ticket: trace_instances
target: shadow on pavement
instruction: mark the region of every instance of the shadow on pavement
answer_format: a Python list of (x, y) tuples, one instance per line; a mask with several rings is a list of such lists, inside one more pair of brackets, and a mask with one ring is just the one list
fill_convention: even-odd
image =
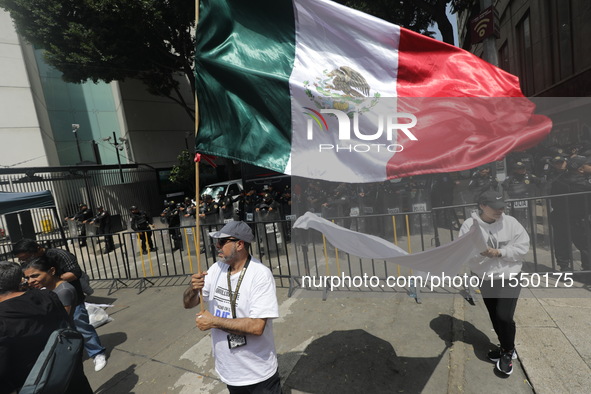
[[(295, 389), (309, 393), (394, 393), (398, 392), (421, 393), (444, 354), (431, 358), (414, 358), (398, 357), (391, 343), (358, 329), (345, 331), (335, 331), (310, 343), (284, 383), (284, 393), (289, 394)], [(279, 364), (283, 358), (290, 358), (291, 353), (280, 355)]]
[(117, 373), (110, 379), (97, 388), (93, 388), (95, 394), (107, 393), (112, 394), (122, 394), (127, 393), (132, 394), (134, 393), (133, 389), (134, 389), (139, 380), (138, 376), (135, 372), (136, 364), (132, 364), (126, 369)]
[(441, 314), (437, 317), (430, 321), (430, 328), (439, 335), (439, 336), (445, 343), (447, 348), (451, 348), (453, 341), (460, 341), (473, 346), (475, 356), (482, 361), (489, 361), (487, 355), (489, 351), (493, 349), (496, 345), (492, 344), (488, 336), (483, 332), (478, 329), (472, 324), (466, 321), (460, 320), (452, 316), (445, 314)]

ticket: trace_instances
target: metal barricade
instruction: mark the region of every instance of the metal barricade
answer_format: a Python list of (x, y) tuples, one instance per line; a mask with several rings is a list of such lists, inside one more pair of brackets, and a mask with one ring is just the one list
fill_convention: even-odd
[[(157, 280), (167, 278), (186, 277), (200, 269), (207, 270), (217, 259), (217, 251), (208, 233), (222, 227), (224, 223), (202, 224), (198, 233), (192, 218), (186, 218), (178, 229), (182, 235), (183, 250), (174, 250), (167, 227), (137, 233), (129, 230), (113, 234), (115, 249), (107, 254), (104, 249), (104, 234), (96, 235), (88, 230), (86, 235), (87, 247), (80, 247), (75, 229), (71, 229), (65, 245), (62, 239), (39, 240), (43, 245), (66, 248), (75, 254), (81, 267), (93, 281), (110, 281), (112, 288), (131, 281), (136, 282), (140, 292)], [(301, 281), (305, 276), (318, 278), (337, 275), (356, 276), (367, 274), (382, 280), (389, 277), (412, 276), (412, 270), (390, 262), (364, 259), (350, 255), (331, 246), (319, 232), (290, 229), (296, 216), (290, 216), (289, 220), (266, 216), (264, 222), (259, 215), (256, 222), (249, 222), (257, 240), (252, 244), (252, 254), (271, 270), (279, 286), (290, 288), (290, 296), (297, 287), (321, 291), (324, 297), (329, 296), (327, 287), (317, 288)], [(558, 272), (557, 256), (568, 261), (568, 266), (559, 272), (591, 273), (585, 266), (585, 258), (591, 257), (591, 205), (574, 213), (568, 212), (561, 217), (552, 219), (552, 211), (561, 199), (571, 199), (587, 193), (527, 198), (529, 210), (528, 223), (530, 230), (531, 247), (524, 260), (523, 271), (531, 273)], [(378, 223), (374, 232), (380, 237), (401, 247), (411, 254), (446, 244), (457, 238), (460, 225), (478, 209), (474, 203), (447, 207), (438, 207), (426, 212), (392, 212), (369, 215), (329, 217), (325, 218), (353, 230), (371, 223)], [(377, 292), (403, 291), (420, 301), (420, 291), (409, 282), (405, 289), (373, 289)], [(0, 243), (0, 253), (5, 259), (14, 260), (9, 242)], [(360, 291), (352, 286), (341, 286), (338, 291)], [(581, 218), (575, 223), (569, 223), (567, 218)], [(517, 208), (509, 204), (508, 215)]]

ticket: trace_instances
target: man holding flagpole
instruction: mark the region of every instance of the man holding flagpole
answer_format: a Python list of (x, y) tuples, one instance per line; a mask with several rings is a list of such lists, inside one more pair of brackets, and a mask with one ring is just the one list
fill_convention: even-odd
[(251, 228), (243, 221), (231, 221), (218, 231), (209, 234), (215, 240), (218, 253), (218, 261), (206, 272), (194, 274), (191, 279), (191, 283), (184, 293), (183, 300), (185, 308), (191, 308), (200, 304), (200, 291), (207, 302), (207, 308), (196, 315), (196, 326), (203, 331), (211, 330), (212, 344), (216, 371), (231, 393), (281, 393), (281, 388), (273, 332), (272, 319), (279, 317), (274, 278), (271, 271), (258, 260), (250, 255), (250, 245), (255, 238)]

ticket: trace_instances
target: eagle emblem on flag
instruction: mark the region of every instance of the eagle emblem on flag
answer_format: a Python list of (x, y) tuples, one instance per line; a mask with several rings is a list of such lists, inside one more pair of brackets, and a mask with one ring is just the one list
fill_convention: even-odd
[(342, 111), (352, 118), (354, 113), (363, 113), (368, 111), (377, 104), (378, 100), (381, 96), (379, 92), (374, 92), (373, 97), (369, 95), (372, 90), (365, 77), (359, 72), (348, 66), (343, 65), (331, 70), (325, 69), (321, 77), (317, 77), (314, 82), (304, 81), (304, 86), (306, 94), (315, 104), (318, 109), (334, 109)]

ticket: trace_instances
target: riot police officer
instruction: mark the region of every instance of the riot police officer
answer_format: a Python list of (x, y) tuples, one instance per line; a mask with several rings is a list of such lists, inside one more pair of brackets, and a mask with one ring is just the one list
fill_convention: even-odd
[[(566, 271), (571, 268), (572, 256), (571, 240), (569, 234), (569, 223), (570, 211), (567, 197), (550, 197), (550, 204), (551, 210), (549, 216), (549, 220), (553, 230), (552, 237), (556, 262), (562, 271)], [(547, 183), (549, 183), (550, 195), (563, 195), (569, 193), (570, 190), (568, 182), (567, 159), (565, 156), (558, 155), (549, 160), (549, 168), (547, 172)]]
[(152, 237), (152, 231), (150, 231), (152, 227), (152, 218), (144, 211), (140, 211), (137, 206), (131, 206), (130, 209), (131, 217), (130, 222), (132, 230), (137, 231), (140, 238), (141, 246), (141, 251), (143, 254), (147, 254), (147, 250), (146, 245), (150, 248), (150, 251), (157, 251), (157, 248), (153, 246)]
[(221, 219), (225, 222), (234, 218), (234, 210), (233, 203), (239, 199), (232, 196), (223, 194), (223, 192), (218, 194), (218, 202), (220, 209), (220, 213)]
[(181, 214), (185, 216), (186, 217), (191, 217), (191, 216), (195, 217), (196, 213), (196, 208), (195, 204), (189, 197), (185, 197), (184, 201), (181, 207), (180, 208)]
[(498, 181), (492, 173), (491, 166), (487, 164), (479, 167), (474, 171), (472, 175), (468, 185), (468, 189), (472, 194), (474, 202), (477, 202), (479, 196), (486, 191), (491, 190), (498, 191)]
[(85, 223), (93, 218), (93, 214), (92, 210), (88, 207), (86, 203), (79, 203), (79, 211), (75, 215), (64, 218), (67, 220), (76, 221), (80, 228), (79, 236), (80, 234), (79, 243), (79, 247), (87, 247), (86, 234), (86, 228), (83, 223)]
[[(513, 165), (512, 174), (501, 184), (509, 199), (513, 199), (533, 197), (539, 194), (538, 186), (542, 183), (541, 179), (530, 173), (527, 169), (525, 163), (518, 161)], [(528, 232), (531, 230), (530, 221), (529, 219), (532, 215), (532, 210), (531, 201), (528, 200), (512, 201), (511, 215), (517, 219)]]
[(537, 195), (539, 190), (538, 188), (541, 184), (542, 180), (529, 172), (526, 167), (525, 163), (521, 162), (516, 162), (513, 166), (512, 174), (502, 183), (503, 189), (507, 194), (510, 199), (533, 197)]
[(98, 224), (98, 235), (104, 235), (105, 246), (104, 253), (109, 253), (115, 249), (114, 242), (112, 234), (111, 221), (111, 216), (109, 212), (105, 210), (103, 206), (99, 206), (97, 209), (98, 213), (90, 221), (91, 224), (94, 223)]
[[(582, 268), (584, 270), (591, 270), (591, 230), (590, 226), (591, 212), (591, 194), (579, 194), (568, 197), (570, 218), (569, 218), (572, 241), (580, 252)], [(583, 156), (575, 155), (569, 159), (568, 166), (568, 178), (569, 191), (572, 193), (591, 192), (591, 157), (588, 158)]]
[(269, 193), (265, 193), (262, 198), (262, 200), (256, 207), (255, 211), (259, 213), (260, 220), (278, 220), (280, 212), (280, 206), (278, 202), (274, 200), (272, 195)]
[(212, 196), (207, 194), (203, 198), (204, 202), (202, 208), (202, 210), (199, 215), (202, 220), (202, 225), (210, 225), (218, 223), (219, 205), (214, 200)]
[(180, 211), (181, 203), (178, 204), (171, 200), (167, 205), (161, 214), (168, 226), (169, 232), (173, 245), (172, 251), (182, 250), (182, 245), (180, 231)]
[(254, 221), (254, 214), (256, 207), (260, 201), (259, 197), (254, 187), (250, 187), (248, 191), (244, 193), (241, 199), (241, 216), (245, 222), (246, 221), (250, 222)]

